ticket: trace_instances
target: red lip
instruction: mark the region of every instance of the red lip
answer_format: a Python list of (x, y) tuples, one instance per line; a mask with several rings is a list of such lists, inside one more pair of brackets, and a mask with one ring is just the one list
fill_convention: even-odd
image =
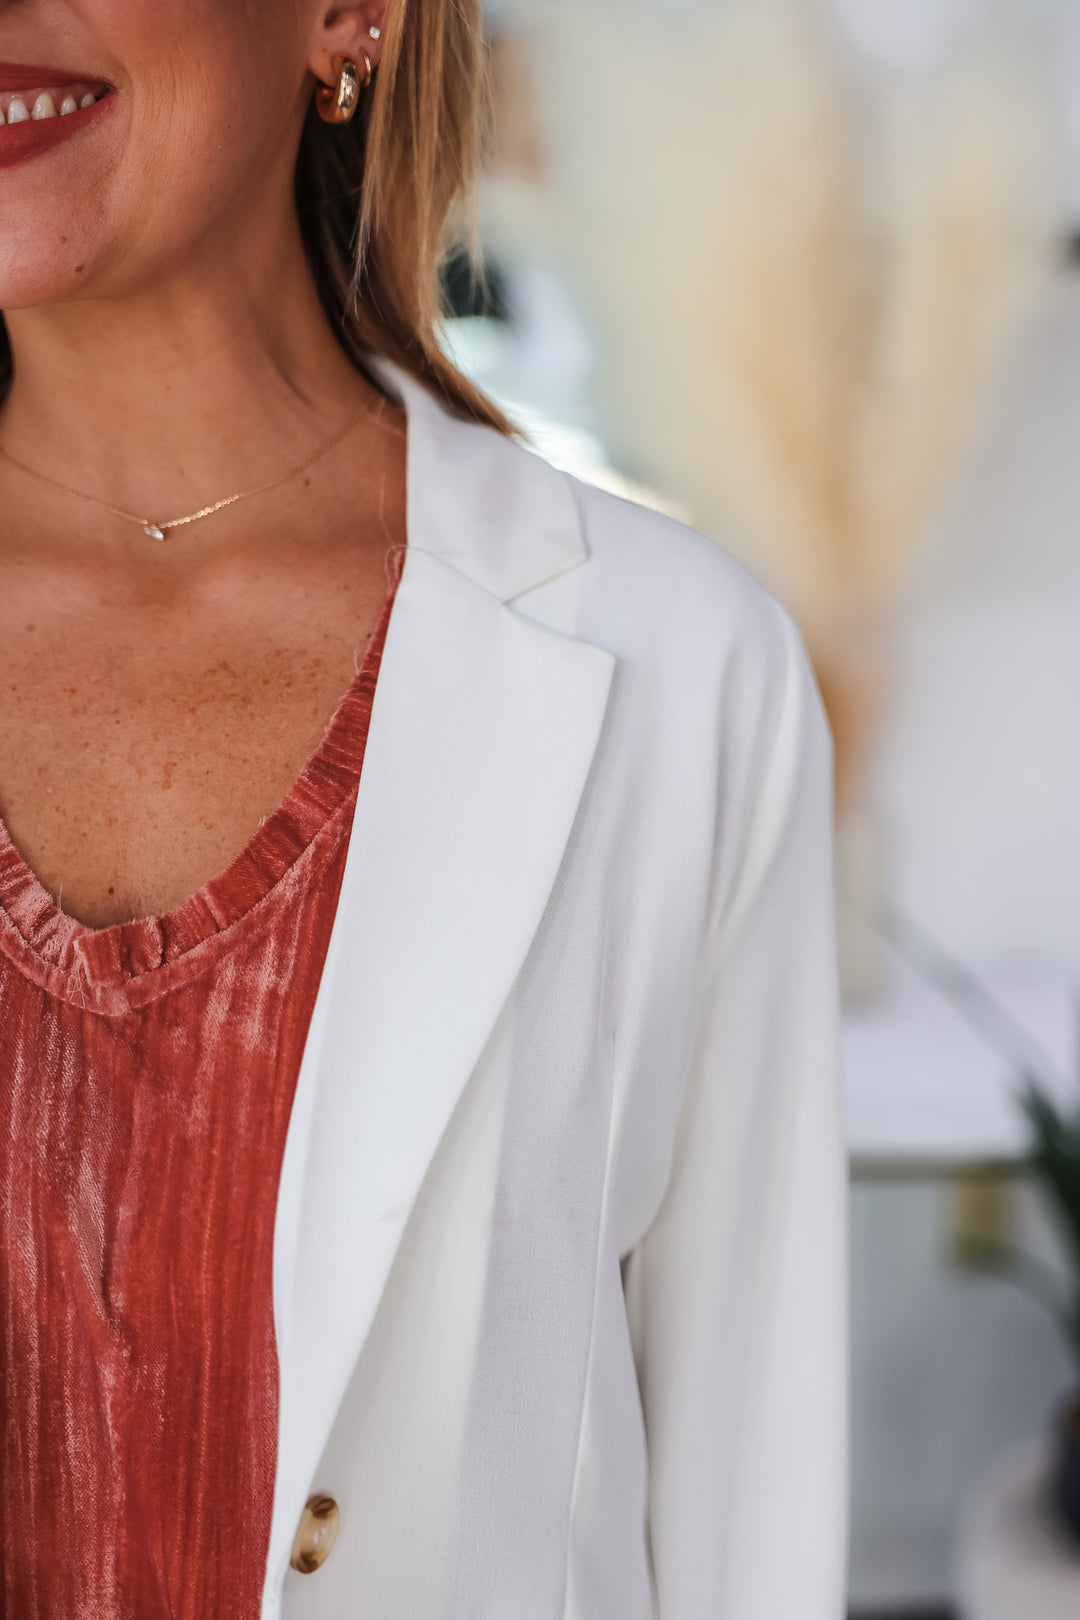
[(0, 92), (52, 88), (74, 83), (105, 84), (109, 82), (93, 74), (74, 72), (55, 67), (48, 67), (0, 62)]
[(112, 107), (116, 97), (111, 91), (91, 106), (67, 115), (38, 120), (30, 120), (0, 127), (0, 171), (31, 159), (53, 148), (86, 127), (89, 123)]

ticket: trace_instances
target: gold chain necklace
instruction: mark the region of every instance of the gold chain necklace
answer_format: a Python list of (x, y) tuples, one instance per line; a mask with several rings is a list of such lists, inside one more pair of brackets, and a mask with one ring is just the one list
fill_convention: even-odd
[(113, 506), (88, 493), (73, 488), (21, 462), (0, 446), (0, 456), (23, 473), (72, 496), (95, 505), (112, 515), (137, 524), (148, 537), (162, 541), (170, 531), (198, 521), (242, 500), (270, 492), (303, 474), (336, 447), (369, 410), (370, 406), (365, 404), (328, 442), (300, 465), (281, 477), (258, 487), (238, 492), (185, 516), (161, 522)]

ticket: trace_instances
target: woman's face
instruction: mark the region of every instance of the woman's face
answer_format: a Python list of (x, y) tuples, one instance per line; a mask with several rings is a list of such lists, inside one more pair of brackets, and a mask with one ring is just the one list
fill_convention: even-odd
[[(312, 70), (325, 75), (329, 60), (325, 47), (348, 49), (323, 27), (330, 10), (312, 0), (0, 0), (0, 202), (0, 309), (12, 310), (73, 297), (125, 294), (201, 248), (221, 254), (231, 227), (291, 203), (291, 177), (303, 119), (313, 86)], [(57, 109), (78, 101), (79, 110), (54, 119), (31, 116), (39, 91), (48, 91)], [(356, 17), (340, 22), (340, 29), (356, 27)]]

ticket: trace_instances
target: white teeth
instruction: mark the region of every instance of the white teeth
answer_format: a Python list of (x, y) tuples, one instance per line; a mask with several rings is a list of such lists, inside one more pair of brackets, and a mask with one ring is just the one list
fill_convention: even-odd
[(0, 126), (21, 123), (29, 119), (42, 120), (60, 116), (68, 116), (76, 111), (94, 106), (102, 93), (91, 90), (81, 92), (78, 85), (68, 90), (47, 90), (23, 92), (10, 97), (5, 114), (4, 104), (0, 101)]

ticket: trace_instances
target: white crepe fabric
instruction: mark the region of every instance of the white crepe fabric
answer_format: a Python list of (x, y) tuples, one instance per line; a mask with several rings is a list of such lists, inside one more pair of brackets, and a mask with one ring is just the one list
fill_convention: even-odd
[[(819, 700), (797, 632), (780, 608), (713, 543), (658, 515), (579, 485), (494, 431), (458, 422), (400, 373), (382, 372), (409, 414), (408, 551), (385, 646), (344, 882), (291, 1118), (276, 1215), (274, 1292), (281, 1393), (278, 1468), (262, 1620), (839, 1620), (843, 1610), (847, 1456), (846, 1241), (831, 864), (831, 755)], [(342, 1515), (337, 1546), (313, 1575), (288, 1567), (295, 1528), (310, 1494), (332, 1495)]]

